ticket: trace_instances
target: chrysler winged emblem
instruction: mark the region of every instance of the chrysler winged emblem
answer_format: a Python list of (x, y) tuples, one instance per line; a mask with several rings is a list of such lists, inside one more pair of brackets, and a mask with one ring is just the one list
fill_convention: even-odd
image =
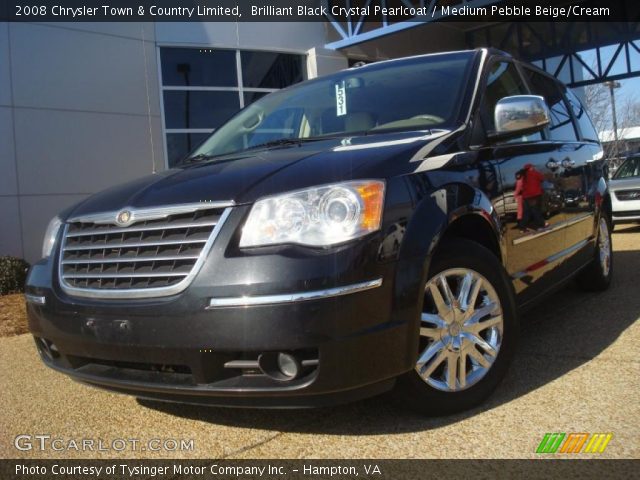
[(119, 225), (124, 226), (128, 224), (131, 220), (132, 219), (132, 215), (130, 211), (128, 210), (122, 210), (117, 214), (116, 219), (116, 223)]

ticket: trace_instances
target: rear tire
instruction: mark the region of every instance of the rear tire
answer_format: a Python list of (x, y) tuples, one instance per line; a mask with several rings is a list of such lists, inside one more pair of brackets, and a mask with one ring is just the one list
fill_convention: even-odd
[(596, 248), (592, 262), (579, 273), (577, 277), (577, 282), (580, 288), (586, 291), (602, 291), (607, 290), (611, 282), (613, 271), (613, 258), (611, 244), (611, 224), (609, 219), (603, 214), (599, 220), (598, 233), (596, 241)]
[(416, 368), (399, 377), (392, 397), (400, 404), (427, 415), (444, 415), (466, 410), (481, 403), (494, 391), (506, 373), (516, 348), (519, 328), (514, 296), (510, 282), (499, 260), (486, 248), (470, 240), (454, 239), (438, 252), (432, 262), (425, 287), (424, 305), (420, 323), (420, 346)]

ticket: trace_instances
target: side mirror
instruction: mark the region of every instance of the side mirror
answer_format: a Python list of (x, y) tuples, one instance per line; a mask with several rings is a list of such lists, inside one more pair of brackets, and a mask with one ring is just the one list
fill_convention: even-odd
[(549, 109), (543, 97), (531, 95), (519, 95), (501, 98), (497, 103), (494, 112), (495, 131), (489, 134), (490, 140), (502, 140), (532, 133), (542, 130), (550, 123), (550, 116)]

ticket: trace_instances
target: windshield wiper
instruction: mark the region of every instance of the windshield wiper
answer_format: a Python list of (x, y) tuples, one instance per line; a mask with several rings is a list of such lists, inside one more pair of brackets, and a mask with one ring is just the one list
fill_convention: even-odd
[(249, 150), (260, 148), (265, 148), (278, 146), (295, 145), (299, 145), (307, 139), (298, 139), (282, 138), (248, 147), (248, 148), (228, 153), (215, 155), (209, 154), (199, 154), (185, 159), (180, 163), (184, 164), (195, 163), (210, 160), (216, 158), (240, 153)]
[(290, 138), (282, 138), (274, 140), (269, 141), (251, 146), (242, 151), (249, 150), (259, 148), (266, 148), (279, 146), (300, 145), (304, 143), (321, 141), (339, 138), (344, 138), (346, 135), (327, 135), (323, 136), (306, 137)]
[(190, 157), (186, 158), (179, 163), (183, 163), (182, 164), (199, 162), (200, 161), (207, 160), (214, 157), (214, 155), (204, 154), (197, 154), (197, 155)]
[(198, 154), (184, 159), (179, 163), (182, 165), (193, 163), (197, 163), (202, 161), (206, 161), (214, 159), (219, 159), (237, 154), (237, 150), (236, 152), (232, 152), (220, 154)]
[[(266, 148), (280, 146), (299, 145), (307, 141), (311, 141), (316, 140), (315, 138), (281, 138), (279, 139), (273, 140), (251, 146), (245, 149), (246, 150), (261, 148)], [(319, 141), (322, 138), (318, 138)]]
[(262, 148), (267, 148), (281, 146), (287, 146), (300, 145), (306, 142), (309, 142), (325, 140), (333, 138), (343, 138), (339, 136), (323, 136), (321, 137), (291, 138), (281, 138), (250, 146), (244, 149), (221, 154), (200, 154), (184, 159), (179, 163), (185, 165), (183, 164), (195, 163), (240, 154), (247, 151)]

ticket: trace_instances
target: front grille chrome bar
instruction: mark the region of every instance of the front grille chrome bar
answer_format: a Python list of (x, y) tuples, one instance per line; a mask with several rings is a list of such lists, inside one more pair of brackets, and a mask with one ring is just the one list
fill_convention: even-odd
[(195, 244), (202, 244), (207, 242), (206, 238), (202, 239), (184, 240), (163, 240), (143, 242), (115, 243), (116, 242), (102, 244), (102, 243), (90, 245), (73, 245), (64, 247), (64, 251), (100, 250), (118, 249), (127, 248), (155, 247), (160, 246)]
[(131, 208), (125, 208), (119, 211), (105, 212), (100, 213), (76, 216), (68, 219), (66, 223), (76, 223), (113, 224), (116, 219), (119, 212), (125, 210), (131, 212), (129, 224), (142, 221), (148, 221), (162, 219), (177, 214), (191, 213), (199, 210), (218, 209), (224, 209), (236, 204), (232, 201), (223, 201), (221, 202), (203, 202), (144, 208), (137, 209)]
[(188, 287), (202, 267), (216, 238), (232, 210), (233, 202), (203, 202), (203, 203), (141, 209), (126, 208), (129, 220), (125, 225), (118, 221), (118, 216), (123, 212), (108, 212), (72, 218), (64, 224), (62, 245), (59, 250), (58, 272), (61, 289), (68, 295), (91, 298), (139, 298), (160, 297), (178, 294)]
[(66, 260), (62, 261), (62, 265), (89, 264), (127, 263), (136, 262), (170, 261), (181, 260), (197, 260), (200, 255), (173, 255), (171, 256), (158, 256), (152, 257), (136, 256), (128, 257), (110, 258), (106, 257), (101, 259), (90, 259)]
[(111, 273), (89, 274), (69, 274), (65, 275), (65, 279), (89, 279), (96, 278), (94, 279), (111, 278), (154, 278), (177, 277), (184, 277), (188, 275), (188, 272), (168, 272), (164, 273), (160, 272), (151, 272), (147, 273)]
[(169, 229), (175, 229), (194, 228), (215, 226), (215, 222), (193, 222), (189, 223), (178, 223), (170, 225), (149, 225), (144, 227), (114, 228), (104, 228), (83, 230), (67, 234), (67, 238), (71, 238), (96, 235), (101, 234), (115, 234), (136, 232), (149, 231), (155, 231)]

